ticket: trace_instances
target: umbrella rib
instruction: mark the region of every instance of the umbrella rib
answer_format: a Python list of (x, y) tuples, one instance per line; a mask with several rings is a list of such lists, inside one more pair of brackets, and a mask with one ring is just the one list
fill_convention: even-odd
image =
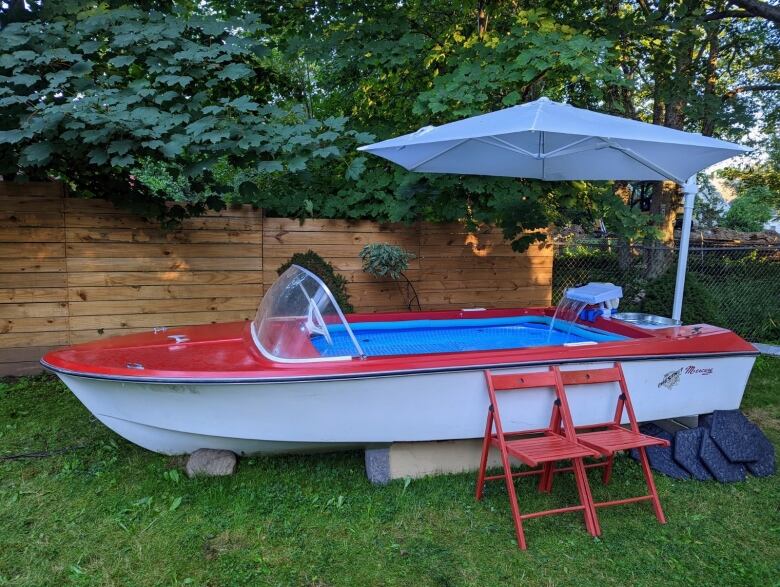
[(630, 158), (662, 176), (681, 185), (685, 184), (687, 180), (678, 177), (659, 166), (646, 159), (631, 149), (623, 146), (611, 139), (598, 137), (610, 147), (623, 153)]
[(595, 146), (582, 148), (572, 151), (568, 151), (568, 149), (597, 137), (587, 136), (577, 140), (546, 153), (542, 153), (540, 148), (540, 158), (544, 159), (567, 155), (573, 153), (599, 148), (603, 148), (603, 146)]
[[(527, 151), (493, 135), (484, 138), (480, 137), (476, 137), (470, 140), (484, 143), (496, 147), (501, 148), (524, 155), (537, 158), (537, 155), (531, 152)], [(488, 140), (488, 139), (492, 139), (495, 143)]]
[(414, 165), (407, 168), (408, 170), (413, 171), (425, 164), (439, 157), (456, 148), (469, 140), (470, 139), (462, 139), (453, 145), (425, 159), (419, 162)]

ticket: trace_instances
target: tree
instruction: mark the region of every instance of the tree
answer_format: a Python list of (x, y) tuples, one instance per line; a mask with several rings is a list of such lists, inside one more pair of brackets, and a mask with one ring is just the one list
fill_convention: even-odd
[[(107, 196), (143, 214), (169, 220), (223, 205), (223, 194), (236, 190), (249, 197), (257, 190), (252, 180), (237, 186), (219, 181), (213, 170), (221, 162), (260, 173), (282, 170), (301, 171), (312, 161), (339, 158), (343, 152), (341, 144), (353, 149), (355, 133), (344, 130), (344, 118), (332, 117), (320, 121), (309, 118), (301, 107), (278, 99), (276, 76), (269, 49), (260, 41), (266, 28), (252, 13), (226, 21), (209, 16), (172, 14), (126, 8), (109, 10), (97, 9), (72, 17), (7, 24), (0, 35), (0, 171), (6, 178), (54, 176), (67, 180), (79, 194)], [(151, 159), (175, 176), (184, 175), (190, 189), (179, 206), (167, 207), (165, 195), (136, 180), (133, 170)]]
[(725, 215), (723, 225), (732, 229), (749, 232), (755, 232), (763, 230), (765, 224), (773, 218), (774, 212), (771, 203), (773, 195), (767, 187), (751, 187), (738, 194), (731, 204)]

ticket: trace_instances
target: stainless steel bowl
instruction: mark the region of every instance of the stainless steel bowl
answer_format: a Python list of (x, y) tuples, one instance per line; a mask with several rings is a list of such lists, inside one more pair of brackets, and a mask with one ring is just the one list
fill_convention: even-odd
[(667, 328), (681, 325), (681, 321), (670, 318), (650, 314), (633, 312), (614, 313), (612, 319), (623, 321), (642, 328)]

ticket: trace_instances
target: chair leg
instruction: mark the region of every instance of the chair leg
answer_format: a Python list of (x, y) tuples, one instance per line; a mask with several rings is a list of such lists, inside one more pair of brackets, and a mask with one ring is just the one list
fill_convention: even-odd
[(501, 455), (508, 495), (510, 502), (510, 507), (514, 522), (518, 546), (522, 551), (527, 549), (517, 497), (513, 478), (509, 458), (506, 452), (502, 450)]
[(586, 528), (591, 535), (595, 537), (600, 535), (601, 531), (587, 477), (587, 475), (582, 458), (572, 459), (573, 469), (578, 491), (580, 502), (584, 507), (583, 513), (584, 515)]
[(602, 481), (604, 485), (609, 484), (611, 477), (613, 465), (614, 457), (614, 453), (608, 457), (602, 476)]
[(538, 487), (538, 491), (544, 493), (549, 493), (551, 490), (551, 480), (553, 468), (553, 463), (544, 463), (542, 468), (542, 472), (540, 476)]
[(665, 517), (663, 512), (651, 469), (647, 456), (645, 447), (639, 447), (640, 460), (648, 489), (652, 499), (651, 503), (652, 503), (654, 511), (659, 523), (664, 524), (666, 523)]
[(482, 499), (483, 495), (487, 463), (490, 447), (492, 428), (492, 412), (489, 412), (486, 425), (486, 429), (484, 437), (480, 462), (476, 486), (476, 500), (478, 501)]

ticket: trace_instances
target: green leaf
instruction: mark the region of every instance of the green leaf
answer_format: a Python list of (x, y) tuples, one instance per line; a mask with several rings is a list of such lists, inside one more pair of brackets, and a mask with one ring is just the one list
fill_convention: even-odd
[(156, 82), (170, 86), (177, 85), (181, 86), (183, 88), (189, 85), (193, 80), (193, 78), (189, 76), (169, 75), (161, 75), (156, 78)]
[(105, 150), (101, 149), (91, 149), (88, 154), (89, 162), (96, 165), (101, 165), (105, 164), (108, 160), (108, 155)]
[(308, 158), (304, 156), (298, 156), (291, 159), (287, 165), (287, 169), (291, 172), (296, 172), (306, 170)]
[(123, 67), (131, 64), (135, 62), (136, 57), (129, 55), (122, 55), (109, 59), (108, 62), (109, 64), (115, 67)]
[(0, 131), (0, 144), (12, 144), (16, 143), (25, 138), (25, 134), (23, 131), (16, 129), (12, 130), (6, 131)]
[(130, 140), (120, 140), (116, 141), (112, 141), (109, 146), (107, 150), (108, 153), (115, 153), (119, 155), (124, 155), (130, 151), (134, 147), (134, 142)]
[(179, 155), (183, 152), (185, 145), (189, 144), (190, 140), (186, 135), (177, 134), (172, 136), (170, 141), (165, 144), (161, 149), (164, 155), (169, 158), (173, 158)]
[(177, 510), (180, 506), (182, 502), (183, 498), (182, 496), (178, 496), (172, 500), (171, 504), (169, 508), (169, 511), (173, 511)]
[(251, 76), (254, 72), (248, 67), (241, 63), (231, 63), (218, 72), (217, 73), (217, 77), (221, 79), (237, 80), (243, 78)]
[(341, 156), (341, 152), (339, 148), (335, 146), (328, 146), (326, 147), (317, 149), (312, 152), (312, 157), (319, 157), (324, 158)]
[(131, 165), (135, 162), (135, 158), (130, 154), (125, 155), (117, 156), (111, 158), (111, 162), (112, 166), (119, 167), (125, 167)]
[(257, 110), (259, 104), (251, 100), (250, 96), (244, 95), (238, 98), (227, 103), (227, 106), (231, 107), (241, 112), (247, 112)]
[(90, 61), (79, 61), (72, 65), (69, 70), (72, 74), (77, 75), (83, 75), (88, 73), (92, 71), (93, 67), (93, 63)]
[(255, 167), (258, 172), (265, 173), (270, 173), (284, 170), (283, 169), (283, 164), (277, 161), (261, 161), (256, 163)]
[(13, 85), (29, 87), (41, 81), (41, 77), (37, 75), (33, 75), (29, 74), (20, 73), (10, 77), (4, 78), (0, 75), (0, 83), (5, 79), (6, 80)]
[(24, 162), (33, 166), (41, 166), (49, 161), (53, 148), (49, 143), (36, 143), (25, 147), (22, 151), (22, 158)]
[(350, 180), (358, 180), (362, 174), (365, 169), (366, 163), (366, 157), (359, 156), (352, 160), (346, 170), (345, 177)]

